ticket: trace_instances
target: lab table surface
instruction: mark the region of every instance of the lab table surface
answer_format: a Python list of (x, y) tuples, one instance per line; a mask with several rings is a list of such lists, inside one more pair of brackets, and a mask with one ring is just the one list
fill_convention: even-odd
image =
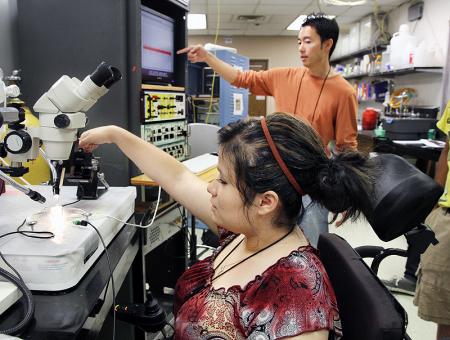
[[(95, 261), (76, 285), (70, 288), (58, 291), (46, 291), (32, 290), (35, 305), (34, 318), (28, 328), (21, 334), (19, 338), (36, 340), (43, 339), (94, 339), (99, 332), (106, 318), (111, 311), (112, 301), (111, 283), (109, 287), (105, 302), (103, 302), (104, 290), (110, 277), (106, 253), (103, 251), (103, 247), (100, 242), (99, 247), (102, 251)], [(121, 228), (110, 241), (107, 247), (115, 282), (116, 295), (127, 276), (140, 249), (140, 235), (135, 227), (126, 225)], [(23, 319), (24, 309), (20, 303), (16, 303), (0, 316), (0, 329), (5, 329), (14, 326)], [(143, 280), (137, 278), (136, 282), (142, 282), (142, 287), (137, 287), (136, 296), (144, 296)], [(81, 206), (88, 206), (90, 201), (80, 201)], [(0, 198), (0, 204), (7, 199), (3, 194)], [(134, 218), (128, 215), (127, 219), (134, 222)], [(110, 195), (114, 195), (115, 189), (111, 188)], [(30, 200), (30, 207), (36, 202)]]

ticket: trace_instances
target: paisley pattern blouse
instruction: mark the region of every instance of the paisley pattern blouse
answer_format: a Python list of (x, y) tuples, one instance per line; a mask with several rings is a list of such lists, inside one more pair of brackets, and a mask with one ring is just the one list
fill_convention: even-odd
[(315, 249), (309, 245), (293, 251), (287, 256), (282, 258), (248, 283), (245, 287), (233, 286), (227, 289), (214, 289), (211, 284), (211, 280), (214, 275), (213, 262), (218, 253), (238, 235), (219, 229), (221, 245), (213, 255), (195, 264), (184, 273), (177, 282), (174, 308), (175, 314), (175, 339), (222, 339), (226, 340), (237, 339), (279, 339), (299, 335), (303, 333), (325, 329), (330, 330), (330, 339), (340, 339), (342, 334), (335, 295), (329, 279)]

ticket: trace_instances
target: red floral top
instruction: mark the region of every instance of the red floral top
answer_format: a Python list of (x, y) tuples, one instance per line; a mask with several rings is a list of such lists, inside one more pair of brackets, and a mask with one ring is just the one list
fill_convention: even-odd
[(213, 255), (195, 264), (184, 273), (177, 282), (174, 309), (176, 317), (175, 324), (175, 339), (281, 339), (323, 329), (330, 329), (330, 339), (340, 339), (342, 334), (335, 295), (329, 279), (315, 249), (309, 245), (293, 251), (286, 257), (280, 259), (244, 287), (234, 286), (227, 289), (214, 289), (211, 284), (211, 279), (214, 275), (213, 262), (218, 253), (238, 235), (219, 229), (221, 245)]

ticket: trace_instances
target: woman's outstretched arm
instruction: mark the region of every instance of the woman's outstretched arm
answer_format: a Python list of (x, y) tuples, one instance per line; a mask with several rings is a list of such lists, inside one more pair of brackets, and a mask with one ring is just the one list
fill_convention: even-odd
[(116, 126), (104, 126), (84, 132), (80, 137), (79, 146), (89, 152), (96, 148), (99, 145), (112, 143), (117, 145), (123, 153), (137, 165), (140, 170), (160, 185), (165, 191), (194, 215), (205, 223), (215, 232), (217, 232), (217, 228), (214, 224), (211, 217), (211, 210), (210, 195), (207, 191), (207, 183), (203, 181), (190, 171), (180, 162), (168, 154), (151, 144), (145, 141), (126, 130)]

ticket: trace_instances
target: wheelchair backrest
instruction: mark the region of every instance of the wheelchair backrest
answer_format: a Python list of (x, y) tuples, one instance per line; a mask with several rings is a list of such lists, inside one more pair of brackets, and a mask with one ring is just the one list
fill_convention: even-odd
[(405, 335), (407, 322), (407, 316), (405, 311), (352, 247), (342, 238), (334, 234), (325, 233), (320, 235), (318, 245), (321, 259), (329, 276), (335, 292), (342, 324), (343, 340), (403, 340)]

